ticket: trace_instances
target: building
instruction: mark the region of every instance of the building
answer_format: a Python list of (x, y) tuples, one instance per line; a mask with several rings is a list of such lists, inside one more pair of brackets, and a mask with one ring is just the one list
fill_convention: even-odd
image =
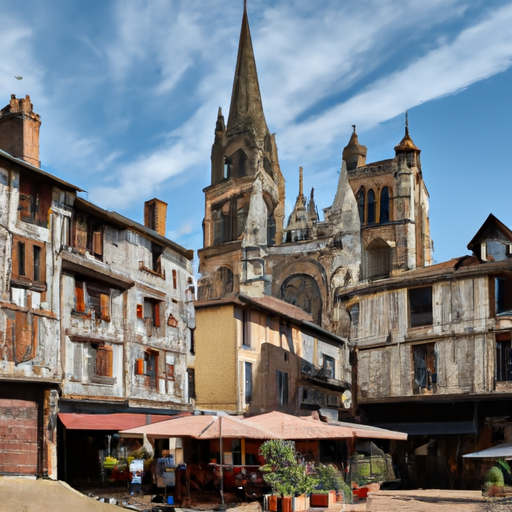
[(337, 420), (339, 408), (349, 409), (351, 404), (350, 384), (352, 376), (349, 361), (349, 350), (346, 341), (318, 326), (309, 314), (297, 307), (270, 296), (253, 297), (237, 294), (220, 300), (196, 301), (197, 327), (195, 339), (196, 358), (195, 362), (196, 380), (197, 408), (212, 411), (222, 410), (235, 414), (254, 414), (277, 410), (298, 415), (319, 409), (322, 414)]
[[(408, 432), (411, 440), (397, 456), (407, 485), (426, 487), (478, 487), (481, 467), (461, 458), (463, 453), (512, 438), (510, 426), (510, 336), (509, 305), (510, 230), (491, 215), (468, 246), (473, 254), (432, 265), (429, 219), (429, 196), (423, 177), (420, 150), (411, 137), (406, 115), (404, 138), (395, 145), (393, 158), (368, 164), (366, 147), (360, 144), (355, 125), (347, 146), (343, 149), (341, 170), (333, 203), (319, 215), (313, 189), (308, 197), (304, 193), (304, 170), (299, 168), (299, 193), (289, 219), (284, 216), (285, 183), (279, 164), (275, 135), (268, 130), (263, 110), (246, 11), (244, 14), (227, 126), (220, 109), (216, 123), (210, 184), (205, 188), (204, 244), (199, 253), (201, 278), (198, 284), (199, 304), (232, 304), (228, 318), (237, 318), (234, 304), (247, 307), (250, 300), (274, 298), (296, 306), (310, 314), (315, 324), (347, 341), (354, 350), (353, 358), (345, 361), (345, 375), (353, 361), (352, 393), (355, 405), (347, 410), (339, 408), (339, 416)], [(238, 334), (233, 334), (232, 349), (244, 355), (239, 312)], [(240, 372), (235, 388), (241, 393)], [(237, 411), (244, 402), (238, 396)]]
[[(97, 453), (87, 440), (101, 438), (105, 414), (136, 413), (144, 425), (147, 415), (171, 414), (191, 410), (189, 378), (193, 381), (193, 361), (192, 330), (195, 326), (193, 302), (194, 284), (191, 263), (194, 254), (165, 237), (166, 202), (154, 199), (145, 203), (145, 224), (141, 225), (114, 212), (107, 211), (79, 197), (79, 188), (39, 169), (39, 116), (35, 114), (29, 97), (18, 99), (12, 96), (10, 104), (0, 112), (0, 261), (2, 286), (0, 308), (0, 429), (4, 448), (0, 452), (0, 473), (58, 476), (72, 481), (90, 477), (90, 471), (98, 466)], [(87, 424), (95, 432), (93, 436), (75, 421), (77, 414), (97, 414), (96, 425)], [(66, 464), (68, 460), (82, 460), (81, 464)]]
[(491, 214), (468, 245), (473, 254), (437, 264), (405, 272), (396, 277), (361, 284), (342, 291), (337, 296), (340, 306), (349, 311), (353, 321), (350, 338), (356, 348), (357, 376), (357, 397), (360, 414), (372, 424), (407, 432), (410, 438), (398, 456), (404, 479), (412, 487), (479, 488), (482, 467), (472, 459), (462, 459), (462, 455), (512, 438), (510, 415), (512, 408), (511, 312), (512, 308), (511, 254), (512, 232)]

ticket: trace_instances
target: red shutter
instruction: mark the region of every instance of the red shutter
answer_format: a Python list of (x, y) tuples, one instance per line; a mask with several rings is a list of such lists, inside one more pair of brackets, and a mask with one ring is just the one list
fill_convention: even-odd
[(155, 302), (153, 308), (154, 315), (153, 322), (153, 323), (155, 327), (159, 327), (160, 325), (160, 302)]
[(100, 296), (101, 310), (101, 314), (102, 320), (104, 320), (108, 322), (110, 321), (110, 296), (107, 294), (103, 294), (103, 292)]
[(85, 306), (84, 295), (83, 282), (79, 281), (75, 281), (75, 291), (76, 307), (76, 311), (83, 312), (85, 312)]

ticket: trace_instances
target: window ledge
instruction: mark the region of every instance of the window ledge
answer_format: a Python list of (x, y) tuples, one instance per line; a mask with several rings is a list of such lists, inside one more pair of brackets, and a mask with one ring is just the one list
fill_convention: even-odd
[(45, 292), (47, 288), (46, 283), (38, 281), (34, 281), (29, 278), (23, 276), (19, 276), (16, 278), (11, 278), (11, 285), (39, 292)]
[(158, 277), (165, 280), (165, 273), (164, 271), (160, 272), (155, 271), (144, 265), (143, 262), (139, 262), (139, 270), (150, 274)]
[(111, 377), (94, 375), (90, 377), (91, 384), (92, 383), (106, 385), (115, 385), (117, 380), (116, 377)]

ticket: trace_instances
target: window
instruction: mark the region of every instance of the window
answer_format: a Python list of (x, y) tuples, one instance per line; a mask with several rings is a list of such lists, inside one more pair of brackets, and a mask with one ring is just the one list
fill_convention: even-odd
[(510, 334), (497, 335), (496, 346), (496, 381), (512, 381), (512, 352)]
[(512, 279), (505, 277), (496, 277), (495, 280), (495, 313), (498, 314), (507, 312), (512, 311)]
[(52, 198), (52, 186), (43, 183), (34, 181), (33, 178), (21, 172), (20, 176), (19, 199), (19, 216), (20, 220), (29, 223), (42, 227), (47, 227), (48, 217), (48, 212), (51, 206)]
[(104, 226), (100, 221), (83, 212), (76, 210), (73, 228), (74, 233), (73, 242), (74, 246), (78, 252), (84, 254), (88, 252), (92, 255), (101, 260), (103, 256), (103, 242)]
[(334, 379), (335, 377), (335, 359), (332, 357), (325, 354), (323, 356), (323, 367), (326, 377)]
[(381, 192), (380, 201), (380, 212), (379, 223), (385, 223), (389, 222), (390, 218), (389, 213), (389, 191), (388, 187), (384, 187)]
[(245, 195), (241, 195), (219, 204), (212, 206), (212, 232), (214, 245), (235, 240), (239, 238), (244, 232), (248, 209), (249, 198)]
[(252, 363), (248, 362), (244, 362), (244, 389), (245, 403), (248, 404), (251, 402), (252, 398)]
[(155, 327), (160, 327), (160, 301), (152, 299), (144, 299), (144, 321)]
[(176, 291), (177, 287), (177, 272), (174, 268), (172, 271), (173, 287)]
[(162, 274), (161, 258), (164, 248), (156, 244), (152, 243), (151, 246), (152, 268), (150, 269), (159, 274)]
[(79, 279), (75, 279), (75, 311), (80, 313), (91, 314), (94, 312), (95, 319), (100, 319), (107, 322), (110, 322), (110, 311), (111, 307), (110, 302), (110, 289), (99, 283), (86, 282)]
[(92, 370), (91, 374), (102, 377), (113, 377), (113, 351), (111, 346), (100, 344), (91, 344), (92, 355), (91, 359), (92, 365)]
[(358, 207), (361, 225), (362, 224), (364, 223), (364, 219), (365, 199), (365, 194), (364, 189), (359, 190), (358, 199)]
[(158, 352), (154, 351), (148, 351), (144, 353), (144, 358), (145, 374), (148, 378), (148, 385), (152, 388), (156, 389), (157, 385), (158, 361)]
[(367, 222), (368, 224), (375, 223), (375, 194), (374, 192), (371, 188), (368, 192), (368, 205), (367, 218)]
[(190, 401), (190, 399), (194, 399), (196, 398), (195, 389), (195, 370), (191, 368), (188, 368), (187, 372), (188, 376), (188, 395)]
[(278, 405), (283, 406), (288, 405), (288, 373), (280, 371), (281, 370), (276, 370), (277, 386), (277, 395)]
[(410, 321), (410, 327), (416, 327), (428, 325), (432, 325), (433, 321), (432, 308), (432, 287), (425, 287), (421, 288), (409, 289), (408, 293), (409, 297)]
[(368, 246), (365, 251), (366, 269), (366, 277), (369, 279), (375, 279), (389, 276), (391, 270), (392, 256), (392, 249), (385, 241), (380, 238), (376, 238)]
[(419, 392), (422, 389), (431, 389), (433, 384), (437, 383), (435, 343), (428, 343), (428, 344), (416, 345), (412, 347), (413, 351), (414, 375), (414, 384), (413, 388), (415, 392)]
[(44, 243), (34, 241), (27, 239), (13, 236), (12, 265), (12, 279), (30, 285), (35, 283), (35, 287), (40, 286), (45, 280), (45, 247)]
[(251, 315), (250, 311), (244, 309), (242, 315), (242, 346), (245, 348), (251, 348)]

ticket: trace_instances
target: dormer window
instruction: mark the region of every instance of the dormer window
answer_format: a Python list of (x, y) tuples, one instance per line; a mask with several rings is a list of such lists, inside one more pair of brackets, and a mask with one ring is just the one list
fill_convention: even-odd
[(501, 261), (506, 259), (511, 256), (511, 245), (498, 240), (485, 240), (481, 245), (481, 259), (484, 261)]

